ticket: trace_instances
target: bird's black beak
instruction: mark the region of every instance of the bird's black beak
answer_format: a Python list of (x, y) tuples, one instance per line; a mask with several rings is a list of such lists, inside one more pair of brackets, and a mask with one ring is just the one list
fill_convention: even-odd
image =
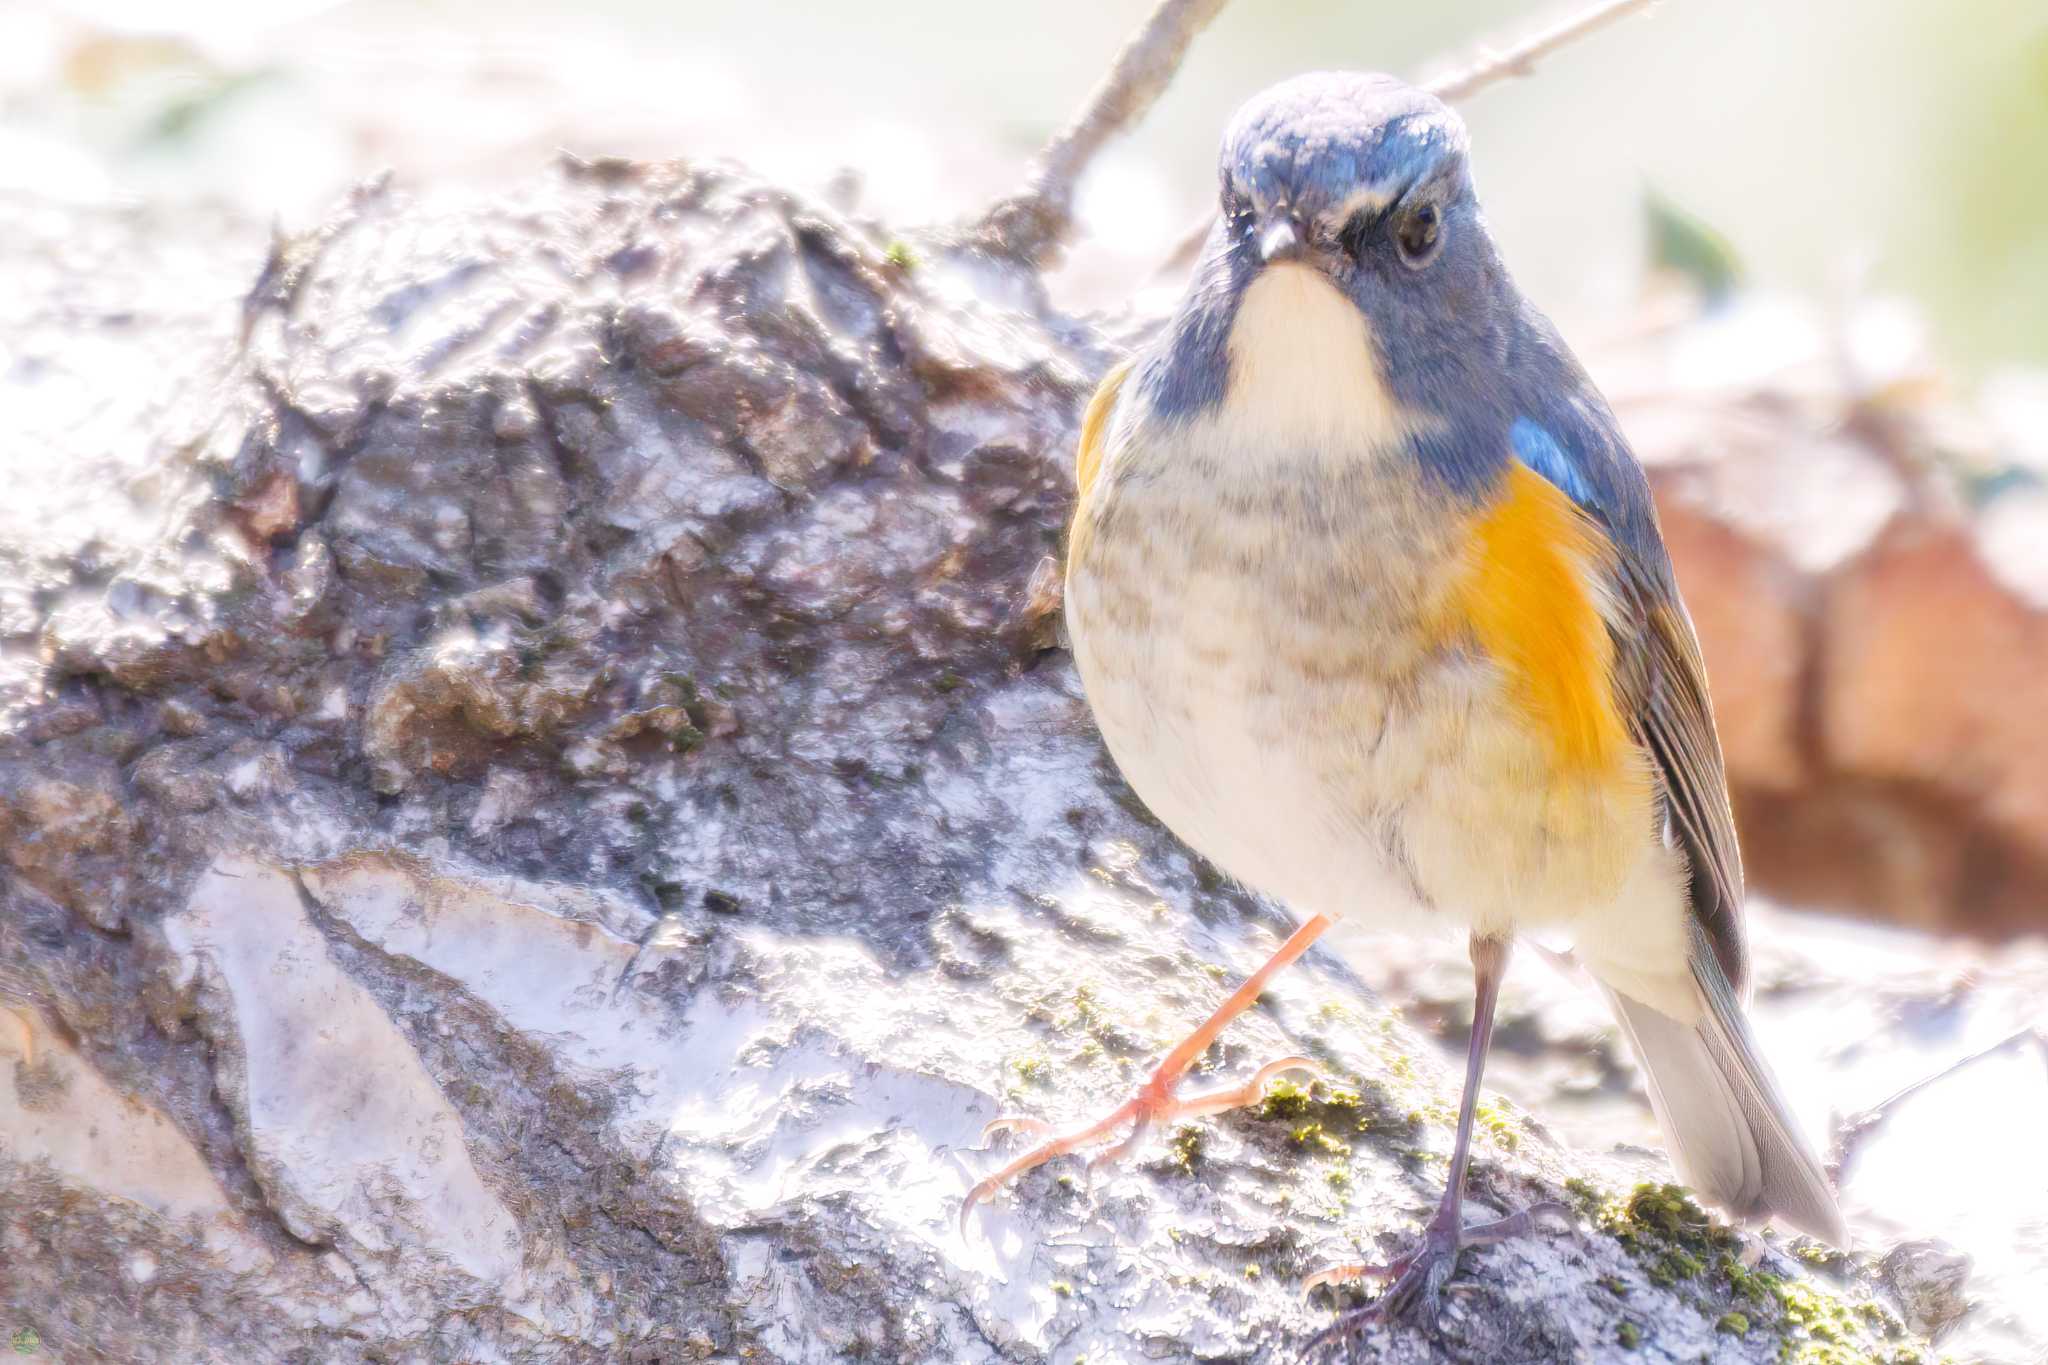
[(1302, 260), (1307, 250), (1306, 235), (1301, 225), (1292, 213), (1274, 215), (1258, 224), (1256, 246), (1262, 263), (1268, 265)]

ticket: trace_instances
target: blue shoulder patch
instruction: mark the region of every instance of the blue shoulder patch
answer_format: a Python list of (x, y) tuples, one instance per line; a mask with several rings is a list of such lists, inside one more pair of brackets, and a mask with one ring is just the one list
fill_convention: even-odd
[(1519, 417), (1510, 428), (1510, 442), (1517, 457), (1533, 471), (1565, 493), (1576, 503), (1591, 510), (1595, 508), (1594, 494), (1577, 465), (1546, 428), (1527, 417)]

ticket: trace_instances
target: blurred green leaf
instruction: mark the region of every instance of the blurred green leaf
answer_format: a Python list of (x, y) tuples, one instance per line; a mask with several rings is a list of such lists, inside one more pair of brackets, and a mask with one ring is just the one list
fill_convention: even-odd
[(1972, 508), (1980, 509), (2007, 493), (2019, 490), (2038, 488), (2042, 482), (2041, 476), (2031, 470), (2016, 466), (2009, 466), (1992, 470), (1978, 471), (1966, 469), (1960, 471), (1960, 481), (1964, 498)]
[(209, 81), (199, 89), (166, 103), (146, 125), (142, 137), (145, 144), (168, 144), (181, 142), (192, 137), (202, 124), (218, 114), (252, 89), (272, 81), (278, 73), (268, 68), (229, 74)]
[(1652, 188), (1645, 190), (1645, 209), (1649, 257), (1653, 268), (1673, 271), (1692, 281), (1709, 304), (1724, 301), (1741, 283), (1745, 271), (1730, 241), (1711, 225)]

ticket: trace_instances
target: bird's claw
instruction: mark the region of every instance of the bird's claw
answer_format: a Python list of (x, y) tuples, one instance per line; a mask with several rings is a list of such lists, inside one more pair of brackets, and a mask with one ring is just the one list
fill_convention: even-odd
[(1044, 1120), (1023, 1115), (1003, 1115), (992, 1120), (983, 1128), (980, 1140), (983, 1148), (996, 1136), (1006, 1133), (1018, 1133), (1028, 1137), (1040, 1137), (1052, 1131), (1052, 1125)]
[(1388, 1324), (1402, 1319), (1420, 1307), (1420, 1320), (1433, 1324), (1439, 1312), (1443, 1288), (1455, 1267), (1461, 1239), (1434, 1223), (1414, 1250), (1384, 1265), (1334, 1266), (1309, 1277), (1308, 1288), (1344, 1283), (1361, 1278), (1388, 1278), (1391, 1282), (1372, 1302), (1345, 1312), (1308, 1343), (1307, 1356), (1314, 1359), (1345, 1341), (1355, 1339), (1362, 1329), (1372, 1323)]
[(1440, 1309), (1442, 1293), (1455, 1268), (1458, 1252), (1466, 1248), (1491, 1245), (1535, 1231), (1539, 1215), (1569, 1217), (1569, 1211), (1556, 1201), (1542, 1201), (1490, 1222), (1470, 1225), (1452, 1224), (1434, 1218), (1415, 1248), (1384, 1264), (1339, 1264), (1307, 1276), (1302, 1285), (1304, 1297), (1319, 1287), (1339, 1285), (1367, 1278), (1390, 1280), (1387, 1288), (1371, 1302), (1343, 1314), (1309, 1343), (1311, 1357), (1353, 1337), (1369, 1323), (1389, 1323), (1411, 1315), (1433, 1325)]
[(1052, 1159), (1101, 1143), (1129, 1123), (1130, 1133), (1089, 1160), (1089, 1171), (1128, 1155), (1155, 1124), (1216, 1113), (1261, 1102), (1270, 1081), (1289, 1071), (1304, 1072), (1315, 1078), (1323, 1074), (1320, 1065), (1307, 1057), (1289, 1056), (1264, 1066), (1246, 1083), (1179, 1099), (1172, 1094), (1181, 1076), (1158, 1070), (1133, 1098), (1097, 1122), (1067, 1134), (1054, 1136), (1051, 1125), (1040, 1119), (1018, 1116), (1000, 1116), (984, 1127), (983, 1140), (1007, 1131), (1040, 1139), (1036, 1145), (975, 1185), (963, 1200), (958, 1222), (963, 1237), (972, 1211), (1013, 1178)]

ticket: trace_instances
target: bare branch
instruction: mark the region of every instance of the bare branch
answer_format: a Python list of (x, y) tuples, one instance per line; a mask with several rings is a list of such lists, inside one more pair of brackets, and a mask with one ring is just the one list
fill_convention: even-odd
[(1072, 230), (1074, 187), (1102, 146), (1148, 111), (1171, 82), (1195, 37), (1215, 18), (1227, 0), (1160, 0), (1137, 33), (1121, 49), (1109, 73), (1091, 94), (1080, 115), (1049, 142), (1038, 157), (1027, 189), (991, 207), (980, 225), (980, 235), (992, 250), (1034, 265), (1045, 263)]
[[(1601, 0), (1534, 33), (1496, 53), (1481, 47), (1482, 57), (1454, 74), (1424, 83), (1423, 88), (1447, 102), (1463, 99), (1503, 79), (1531, 74), (1537, 61), (1631, 13), (1645, 9), (1657, 0)], [(1192, 263), (1200, 251), (1216, 218), (1212, 209), (1179, 240), (1158, 269), (1155, 278), (1183, 270)], [(1429, 64), (1436, 67), (1446, 64), (1440, 60)]]
[(1427, 83), (1425, 89), (1447, 102), (1464, 99), (1503, 79), (1532, 74), (1535, 63), (1562, 48), (1627, 15), (1647, 8), (1657, 0), (1604, 0), (1532, 34), (1497, 54), (1482, 47), (1480, 58), (1462, 70)]
[(1843, 1116), (1837, 1120), (1827, 1164), (1834, 1184), (1839, 1188), (1860, 1145), (1889, 1119), (1896, 1109), (1919, 1092), (1989, 1057), (2030, 1045), (2040, 1052), (2044, 1062), (2048, 1062), (2048, 1033), (2031, 1028), (2022, 1030), (1991, 1046), (1965, 1057), (1935, 1073), (1906, 1086), (1869, 1109)]
[(1195, 262), (1219, 216), (1214, 209), (1210, 209), (1183, 234), (1154, 273), (1154, 280), (1186, 270)]

